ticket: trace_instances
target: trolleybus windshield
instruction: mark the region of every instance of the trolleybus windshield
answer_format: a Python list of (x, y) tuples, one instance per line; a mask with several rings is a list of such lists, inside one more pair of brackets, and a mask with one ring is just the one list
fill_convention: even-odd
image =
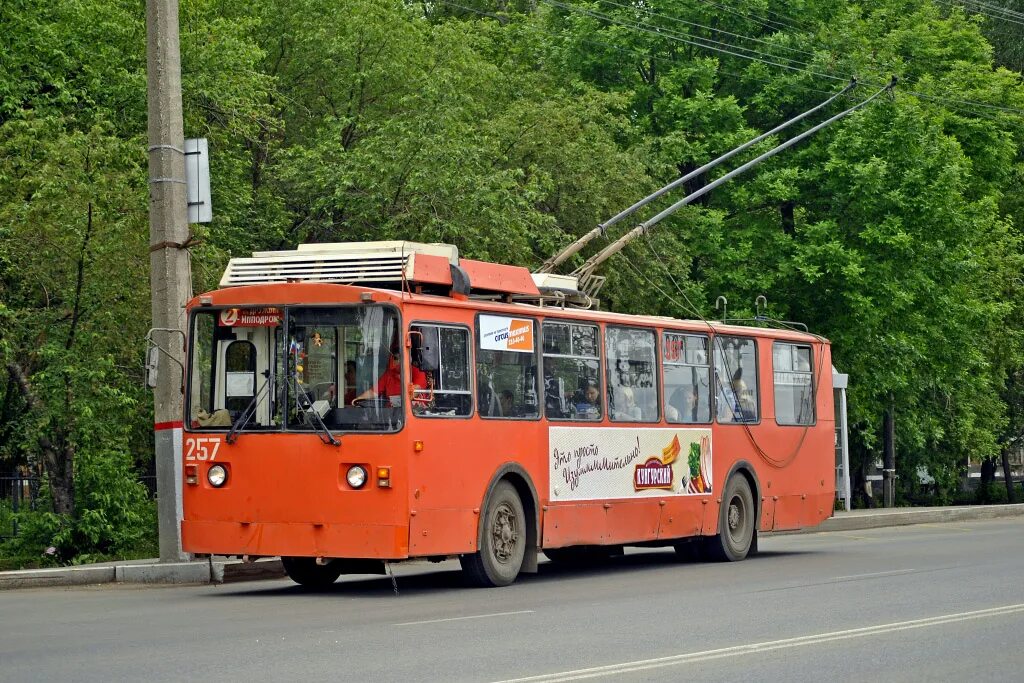
[(189, 423), (192, 429), (247, 431), (395, 431), (402, 427), (405, 393), (401, 370), (401, 338), (396, 310), (379, 304), (338, 307), (274, 307), (201, 310), (195, 313), (191, 330), (189, 401)]

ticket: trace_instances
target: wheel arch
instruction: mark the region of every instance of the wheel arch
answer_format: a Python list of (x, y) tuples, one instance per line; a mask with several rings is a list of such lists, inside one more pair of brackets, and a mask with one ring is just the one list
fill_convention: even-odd
[(531, 477), (522, 466), (514, 462), (508, 462), (501, 465), (494, 473), (490, 479), (480, 503), (477, 527), (477, 548), (481, 546), (481, 540), (483, 512), (494, 489), (499, 482), (506, 480), (516, 489), (522, 503), (527, 521), (526, 529), (527, 535), (525, 553), (521, 573), (535, 573), (537, 569), (540, 525), (539, 508), (539, 498)]

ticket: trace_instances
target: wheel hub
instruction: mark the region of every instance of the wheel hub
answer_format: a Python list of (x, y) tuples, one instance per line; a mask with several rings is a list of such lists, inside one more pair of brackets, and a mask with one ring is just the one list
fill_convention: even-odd
[(511, 507), (502, 504), (496, 511), (492, 528), (492, 545), (495, 558), (502, 562), (508, 562), (512, 556), (518, 540), (518, 532), (515, 517)]
[(742, 520), (742, 513), (739, 505), (734, 502), (730, 504), (728, 511), (728, 523), (731, 531), (735, 531), (740, 528)]

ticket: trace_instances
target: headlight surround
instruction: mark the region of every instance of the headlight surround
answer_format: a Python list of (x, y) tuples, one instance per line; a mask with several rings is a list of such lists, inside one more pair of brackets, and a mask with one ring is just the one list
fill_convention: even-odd
[(349, 485), (354, 489), (359, 489), (366, 485), (368, 477), (366, 469), (359, 465), (354, 465), (347, 470), (346, 479)]
[(228, 477), (227, 469), (221, 465), (212, 465), (207, 472), (207, 479), (210, 485), (216, 488), (222, 487), (226, 484)]

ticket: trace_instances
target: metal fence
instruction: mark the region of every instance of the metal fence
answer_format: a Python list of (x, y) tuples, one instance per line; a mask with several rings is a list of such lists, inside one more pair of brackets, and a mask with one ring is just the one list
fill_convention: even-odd
[[(38, 476), (20, 475), (0, 476), (0, 522), (6, 521), (7, 523), (0, 524), (0, 541), (17, 535), (19, 531), (17, 516), (13, 514), (25, 510), (35, 510), (39, 497), (40, 480)], [(10, 518), (5, 520), (5, 516)]]

